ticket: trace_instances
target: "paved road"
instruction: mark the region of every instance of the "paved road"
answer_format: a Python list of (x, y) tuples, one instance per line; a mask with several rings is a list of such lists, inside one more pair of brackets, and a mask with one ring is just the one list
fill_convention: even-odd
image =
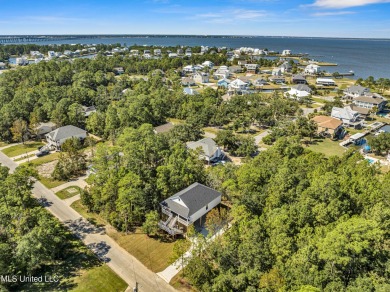
[[(168, 284), (154, 273), (148, 269), (134, 257), (127, 252), (108, 236), (104, 234), (104, 230), (96, 227), (90, 224), (78, 213), (55, 195), (53, 191), (47, 188), (38, 181), (34, 184), (33, 195), (42, 202), (42, 203), (51, 213), (72, 230), (73, 233), (77, 236), (114, 271), (132, 287), (134, 287), (136, 280), (139, 284), (139, 291), (157, 292), (174, 291), (176, 290)], [(7, 166), (12, 172), (19, 165), (13, 161), (0, 151), (0, 164)]]

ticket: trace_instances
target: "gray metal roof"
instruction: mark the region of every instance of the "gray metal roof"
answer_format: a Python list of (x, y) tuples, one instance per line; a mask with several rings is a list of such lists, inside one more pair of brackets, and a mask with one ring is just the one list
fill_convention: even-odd
[(203, 151), (203, 152), (207, 157), (211, 157), (217, 152), (218, 148), (217, 144), (216, 143), (213, 139), (209, 138), (205, 138), (198, 141), (193, 142), (189, 142), (187, 143), (187, 147), (193, 150), (195, 150), (200, 147)]
[(304, 84), (299, 84), (292, 87), (295, 88), (297, 90), (301, 91), (305, 91), (309, 93), (312, 91), (310, 87), (308, 85)]
[(79, 135), (86, 135), (87, 132), (86, 131), (72, 125), (66, 125), (68, 126), (61, 127), (47, 134), (49, 136), (50, 136), (52, 140), (57, 141), (61, 141), (59, 140), (70, 138)]
[(362, 95), (364, 94), (362, 93), (369, 91), (367, 92), (371, 91), (367, 88), (359, 85), (353, 85), (351, 86), (345, 90), (346, 92), (351, 93)]
[[(201, 209), (205, 207), (214, 200), (222, 195), (221, 193), (213, 189), (201, 184), (196, 182), (181, 191), (161, 202), (161, 205), (168, 207), (173, 212), (185, 218), (188, 218)], [(184, 206), (179, 203), (175, 202), (174, 199), (180, 199)]]
[(335, 107), (332, 108), (331, 116), (335, 118), (338, 118), (344, 120), (352, 120), (358, 113), (359, 112), (352, 110), (353, 109), (349, 106), (347, 106), (343, 108)]

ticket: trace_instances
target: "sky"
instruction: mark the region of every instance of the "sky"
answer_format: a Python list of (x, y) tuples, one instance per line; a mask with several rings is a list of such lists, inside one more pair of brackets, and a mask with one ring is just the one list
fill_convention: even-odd
[(153, 0), (78, 0), (26, 1), (0, 0), (0, 35), (49, 34), (176, 34), (199, 35), (241, 35), (286, 36), (335, 37), (390, 38), (390, 0), (307, 0), (303, 1), (293, 0)]

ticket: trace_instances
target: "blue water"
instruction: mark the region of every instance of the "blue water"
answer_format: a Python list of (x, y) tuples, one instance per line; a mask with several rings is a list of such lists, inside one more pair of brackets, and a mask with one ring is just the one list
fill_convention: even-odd
[(125, 37), (113, 37), (85, 38), (66, 40), (39, 42), (36, 44), (58, 44), (71, 43), (94, 44), (102, 44), (120, 43), (128, 46), (136, 44), (141, 45), (176, 46), (176, 45), (191, 46), (212, 46), (233, 48), (246, 47), (251, 47), (263, 49), (267, 48), (271, 50), (280, 52), (285, 49), (290, 49), (294, 53), (308, 53), (310, 58), (322, 61), (337, 63), (338, 67), (322, 67), (322, 69), (331, 72), (337, 71), (341, 73), (345, 73), (351, 70), (355, 71), (355, 78), (373, 76), (377, 78), (383, 77), (390, 78), (390, 39), (339, 39), (335, 38), (271, 37), (221, 37), (181, 36), (135, 37), (127, 36)]
[(385, 132), (390, 133), (390, 125), (387, 125), (383, 126), (383, 127), (378, 130), (381, 131), (381, 130)]

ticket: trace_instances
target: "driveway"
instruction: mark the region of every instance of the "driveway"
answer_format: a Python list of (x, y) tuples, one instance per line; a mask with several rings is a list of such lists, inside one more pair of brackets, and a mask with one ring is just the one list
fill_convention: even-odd
[[(108, 236), (104, 234), (104, 231), (88, 223), (83, 217), (55, 195), (53, 191), (47, 188), (37, 180), (33, 190), (33, 196), (37, 198), (42, 204), (49, 211), (62, 222), (78, 237), (103, 261), (115, 272), (132, 287), (135, 287), (136, 280), (139, 284), (139, 291), (177, 291), (145, 266), (144, 265), (118, 245), (115, 241)], [(9, 167), (11, 172), (19, 165), (7, 157), (4, 153), (0, 152), (0, 164)]]
[(267, 136), (269, 134), (269, 130), (267, 130), (263, 132), (258, 135), (257, 135), (253, 138), (255, 138), (255, 144), (257, 145), (261, 142), (263, 138)]

